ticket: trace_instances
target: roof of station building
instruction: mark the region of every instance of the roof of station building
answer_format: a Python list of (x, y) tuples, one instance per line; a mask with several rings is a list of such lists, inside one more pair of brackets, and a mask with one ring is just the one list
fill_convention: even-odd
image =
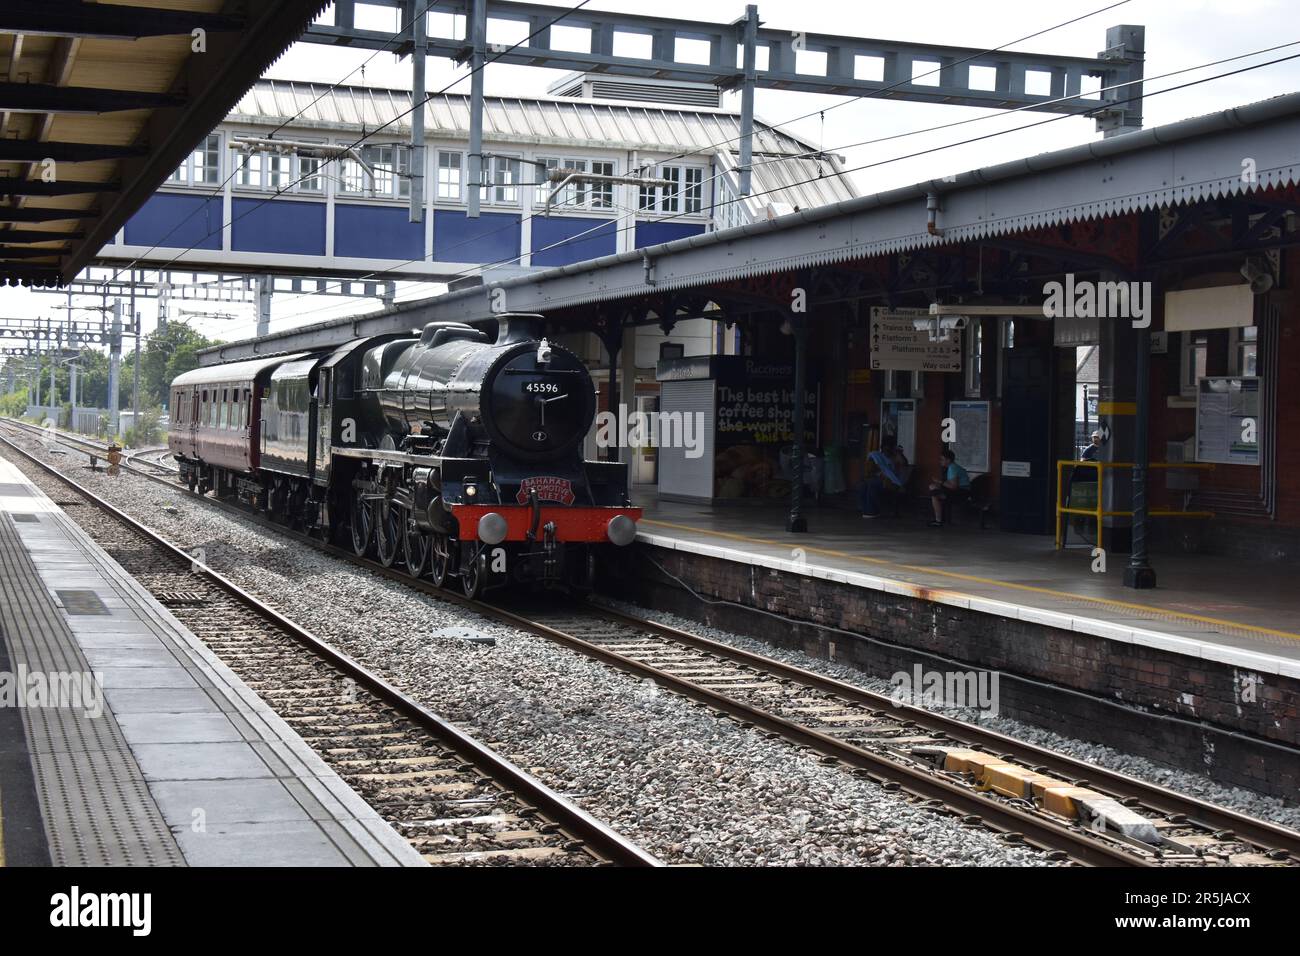
[[(652, 158), (681, 153), (698, 160), (702, 158), (730, 170), (739, 164), (740, 113), (724, 109), (546, 96), (485, 96), (483, 130), (485, 143), (638, 151)], [(405, 91), (264, 78), (253, 85), (227, 117), (227, 122), (277, 126), (289, 120), (289, 128), (354, 133), (377, 130), (366, 142), (405, 141), (411, 130), (411, 92)], [(821, 155), (816, 146), (756, 118), (753, 140), (753, 195), (751, 212), (759, 217), (773, 199), (797, 208), (811, 208), (848, 200), (858, 195), (836, 156)], [(431, 140), (467, 141), (469, 128), (469, 95), (439, 94), (425, 104), (426, 133)]]

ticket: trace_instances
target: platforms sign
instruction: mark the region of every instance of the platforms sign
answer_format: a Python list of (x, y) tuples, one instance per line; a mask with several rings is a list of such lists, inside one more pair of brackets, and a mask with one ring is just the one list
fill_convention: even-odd
[(914, 319), (932, 319), (927, 309), (886, 309), (877, 307), (871, 310), (871, 368), (878, 370), (956, 372), (961, 371), (961, 332), (954, 330), (949, 332), (946, 341), (932, 341), (929, 331), (915, 329)]

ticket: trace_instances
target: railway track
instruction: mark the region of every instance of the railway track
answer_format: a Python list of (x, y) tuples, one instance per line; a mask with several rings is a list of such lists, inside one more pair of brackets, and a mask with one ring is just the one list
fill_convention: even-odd
[[(94, 456), (98, 459), (106, 459), (109, 448), (108, 443), (52, 428), (48, 429), (35, 426), (29, 423), (6, 419), (4, 423), (32, 434), (39, 434), (45, 442), (56, 442)], [(156, 456), (166, 452), (166, 447), (150, 447), (137, 450), (123, 456), (123, 461), (128, 465), (146, 467), (161, 475), (174, 475), (178, 471), (175, 467), (156, 460)]]
[[(826, 761), (866, 775), (940, 812), (951, 813), (1064, 858), (1087, 864), (1131, 866), (1300, 866), (1300, 833), (1027, 743), (774, 660), (666, 626), (590, 605), (511, 608), (466, 598), (270, 522), (266, 527), (420, 590), (545, 637), (707, 706), (719, 714), (814, 751)], [(131, 468), (134, 474), (178, 488), (177, 483), (150, 471)], [(211, 504), (251, 518), (250, 510), (204, 497)]]
[[(902, 704), (892, 698), (668, 626), (605, 608), (578, 611), (530, 610), (525, 617), (561, 641), (763, 729), (802, 744), (835, 761), (901, 785), (923, 799), (938, 799), (957, 813), (971, 805), (966, 799), (950, 800), (949, 783), (968, 790), (975, 784), (981, 800), (1006, 808), (1022, 809), (1066, 826), (1072, 834), (1151, 865), (1300, 865), (1300, 833), (1193, 798), (931, 711)], [(1086, 815), (1073, 819), (1037, 807), (1031, 774), (1097, 792), (1149, 822), (1159, 839), (1154, 844), (1101, 825)], [(1026, 773), (1006, 773), (991, 787), (988, 773), (971, 773), (971, 767), (999, 765), (946, 757), (971, 750)], [(987, 807), (975, 812), (996, 828), (1016, 826), (1014, 817), (990, 814)], [(1025, 839), (1046, 846), (1060, 834), (1024, 828)], [(1079, 857), (1061, 842), (1054, 848), (1090, 862), (1107, 862), (1107, 856)]]
[(102, 499), (1, 435), (2, 444), (58, 481), (96, 510), (81, 509), (75, 517), (88, 533), (243, 680), (432, 865), (658, 865), (654, 858), (478, 741), (414, 701), (383, 680)]

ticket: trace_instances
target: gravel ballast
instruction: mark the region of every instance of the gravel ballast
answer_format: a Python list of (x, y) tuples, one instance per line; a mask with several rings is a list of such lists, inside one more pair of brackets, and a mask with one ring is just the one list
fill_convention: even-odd
[[(1138, 756), (1043, 729), (1027, 723), (1000, 716), (995, 717), (975, 708), (947, 708), (940, 711), (944, 714), (1017, 739), (1060, 752), (1081, 760), (1295, 829), (1300, 829), (1300, 806), (1288, 805), (1276, 798), (1240, 788), (1226, 787), (1204, 776)], [(874, 677), (854, 668), (716, 628), (671, 613), (649, 610), (625, 602), (601, 600), (605, 606), (674, 627), (754, 653), (767, 656), (875, 693), (890, 695), (895, 689), (887, 679)]]
[[(203, 504), (182, 493), (125, 473), (115, 478), (83, 469), (84, 455), (41, 452), (44, 458), (74, 479), (189, 551), (202, 548), (204, 562), (478, 737), (670, 863), (824, 865), (1053, 865), (1046, 855), (917, 805), (856, 774), (821, 764), (817, 756), (724, 719), (667, 692), (528, 633), (515, 630), (320, 553), (257, 523)], [(52, 498), (67, 497), (66, 487), (18, 462)], [(40, 442), (18, 438), (24, 448), (40, 449)], [(490, 637), (494, 643), (466, 639)]]

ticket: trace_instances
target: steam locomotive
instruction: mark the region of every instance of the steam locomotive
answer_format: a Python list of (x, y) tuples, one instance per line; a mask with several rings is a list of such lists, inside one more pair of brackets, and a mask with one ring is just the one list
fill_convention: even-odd
[(197, 369), (178, 376), (171, 385), (172, 424), (168, 442), (183, 481), (194, 491), (244, 501), (281, 523), (298, 527), (419, 577), (426, 575), (442, 587), (456, 577), (467, 597), (507, 584), (589, 590), (601, 548), (631, 544), (642, 512), (629, 504), (626, 464), (583, 460), (581, 447), (595, 417), (596, 391), (585, 365), (571, 352), (543, 337), (541, 315), (499, 315), (495, 339), (469, 324), (434, 322), (418, 334), (392, 333), (353, 341), (328, 351), (294, 354)]

